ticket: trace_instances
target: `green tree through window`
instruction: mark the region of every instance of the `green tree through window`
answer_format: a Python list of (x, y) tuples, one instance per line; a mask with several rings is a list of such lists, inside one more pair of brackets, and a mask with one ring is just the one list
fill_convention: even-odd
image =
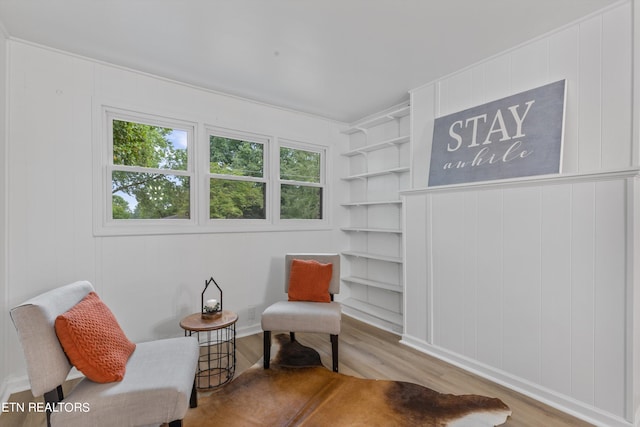
[(285, 219), (322, 219), (322, 198), (321, 153), (288, 147), (280, 147), (280, 218)]
[(186, 143), (179, 142), (186, 138), (186, 132), (157, 126), (120, 120), (112, 120), (113, 150), (112, 193), (112, 218), (117, 219), (154, 219), (177, 218), (182, 219), (190, 217), (190, 176), (170, 172), (175, 171), (186, 171), (188, 167), (188, 153)]
[(266, 219), (266, 213), (265, 209), (267, 192), (264, 168), (264, 144), (261, 143), (210, 135), (210, 172), (214, 177), (210, 179), (210, 204), (209, 214), (211, 219)]
[(172, 224), (207, 226), (226, 223), (224, 220), (252, 220), (259, 226), (292, 220), (323, 220), (325, 188), (324, 163), (324, 148), (282, 139), (274, 141), (266, 136), (224, 129), (209, 129), (207, 133), (209, 153), (208, 164), (189, 157), (202, 152), (194, 144), (193, 138), (197, 124), (123, 111), (106, 110), (110, 141), (107, 157), (105, 190), (110, 189), (110, 215), (105, 221), (115, 221), (109, 227), (126, 222), (144, 224), (143, 220), (176, 220)]

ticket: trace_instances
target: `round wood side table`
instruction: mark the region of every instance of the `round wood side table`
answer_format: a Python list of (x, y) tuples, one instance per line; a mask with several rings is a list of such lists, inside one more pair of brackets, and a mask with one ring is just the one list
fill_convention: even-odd
[(224, 310), (210, 318), (203, 318), (201, 313), (194, 313), (182, 319), (179, 326), (185, 330), (185, 336), (191, 336), (196, 333), (200, 348), (200, 354), (196, 376), (196, 388), (201, 389), (213, 389), (228, 383), (234, 377), (236, 362), (236, 347), (235, 343), (236, 335), (235, 326), (239, 316), (232, 311)]

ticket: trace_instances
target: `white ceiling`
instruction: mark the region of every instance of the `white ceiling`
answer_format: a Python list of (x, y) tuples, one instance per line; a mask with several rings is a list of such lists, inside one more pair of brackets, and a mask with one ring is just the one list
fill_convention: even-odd
[(407, 98), (407, 91), (570, 22), (619, 0), (0, 0), (0, 21), (10, 36), (215, 90), (342, 121), (350, 122), (395, 104)]

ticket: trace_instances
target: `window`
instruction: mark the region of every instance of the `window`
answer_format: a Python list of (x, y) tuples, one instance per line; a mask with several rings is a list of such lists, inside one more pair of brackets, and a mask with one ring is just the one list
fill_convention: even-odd
[[(272, 169), (279, 171), (278, 179), (270, 180), (268, 168), (264, 166), (269, 164), (268, 145), (272, 142), (267, 138), (241, 134), (230, 134), (220, 130), (211, 130), (209, 134), (209, 164), (210, 170), (209, 219), (242, 219), (269, 220), (271, 194), (279, 194), (279, 204), (272, 200), (271, 204), (278, 207), (278, 219), (317, 220), (323, 219), (324, 159), (323, 151), (309, 149), (299, 144), (284, 142), (279, 149), (278, 166)], [(278, 193), (274, 190), (277, 185)]]
[(95, 216), (94, 229), (96, 235), (153, 234), (279, 230), (324, 228), (328, 226), (325, 202), (327, 196), (326, 173), (326, 147), (247, 132), (209, 126), (203, 123), (191, 122), (100, 105), (102, 114), (97, 114), (102, 137), (95, 140), (95, 169), (94, 191), (101, 196), (94, 199)]
[(322, 152), (284, 146), (280, 146), (280, 165), (279, 169), (280, 187), (280, 219), (323, 219), (323, 213), (323, 159)]
[(211, 177), (209, 181), (209, 219), (266, 219), (267, 180), (265, 176), (265, 147), (266, 141), (262, 142), (211, 134), (209, 138), (209, 165)]
[(112, 159), (108, 168), (111, 189), (110, 220), (147, 220), (190, 219), (192, 210), (191, 201), (191, 185), (192, 175), (189, 154), (189, 148), (192, 132), (186, 128), (182, 129), (157, 122), (146, 121), (141, 118), (120, 117), (116, 114), (108, 114), (108, 121)]

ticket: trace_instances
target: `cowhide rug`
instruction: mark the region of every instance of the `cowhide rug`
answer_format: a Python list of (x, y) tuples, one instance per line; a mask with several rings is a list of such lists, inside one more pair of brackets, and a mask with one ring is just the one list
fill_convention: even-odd
[(412, 426), (484, 427), (503, 424), (511, 414), (510, 408), (498, 399), (474, 395), (460, 395), (442, 394), (422, 386), (406, 382), (362, 379), (334, 372), (322, 366), (319, 354), (313, 349), (289, 341), (288, 335), (276, 335), (273, 341), (271, 369), (264, 370), (260, 361), (225, 386), (208, 396), (200, 397), (198, 407), (189, 410), (184, 420), (184, 427), (215, 426)]

